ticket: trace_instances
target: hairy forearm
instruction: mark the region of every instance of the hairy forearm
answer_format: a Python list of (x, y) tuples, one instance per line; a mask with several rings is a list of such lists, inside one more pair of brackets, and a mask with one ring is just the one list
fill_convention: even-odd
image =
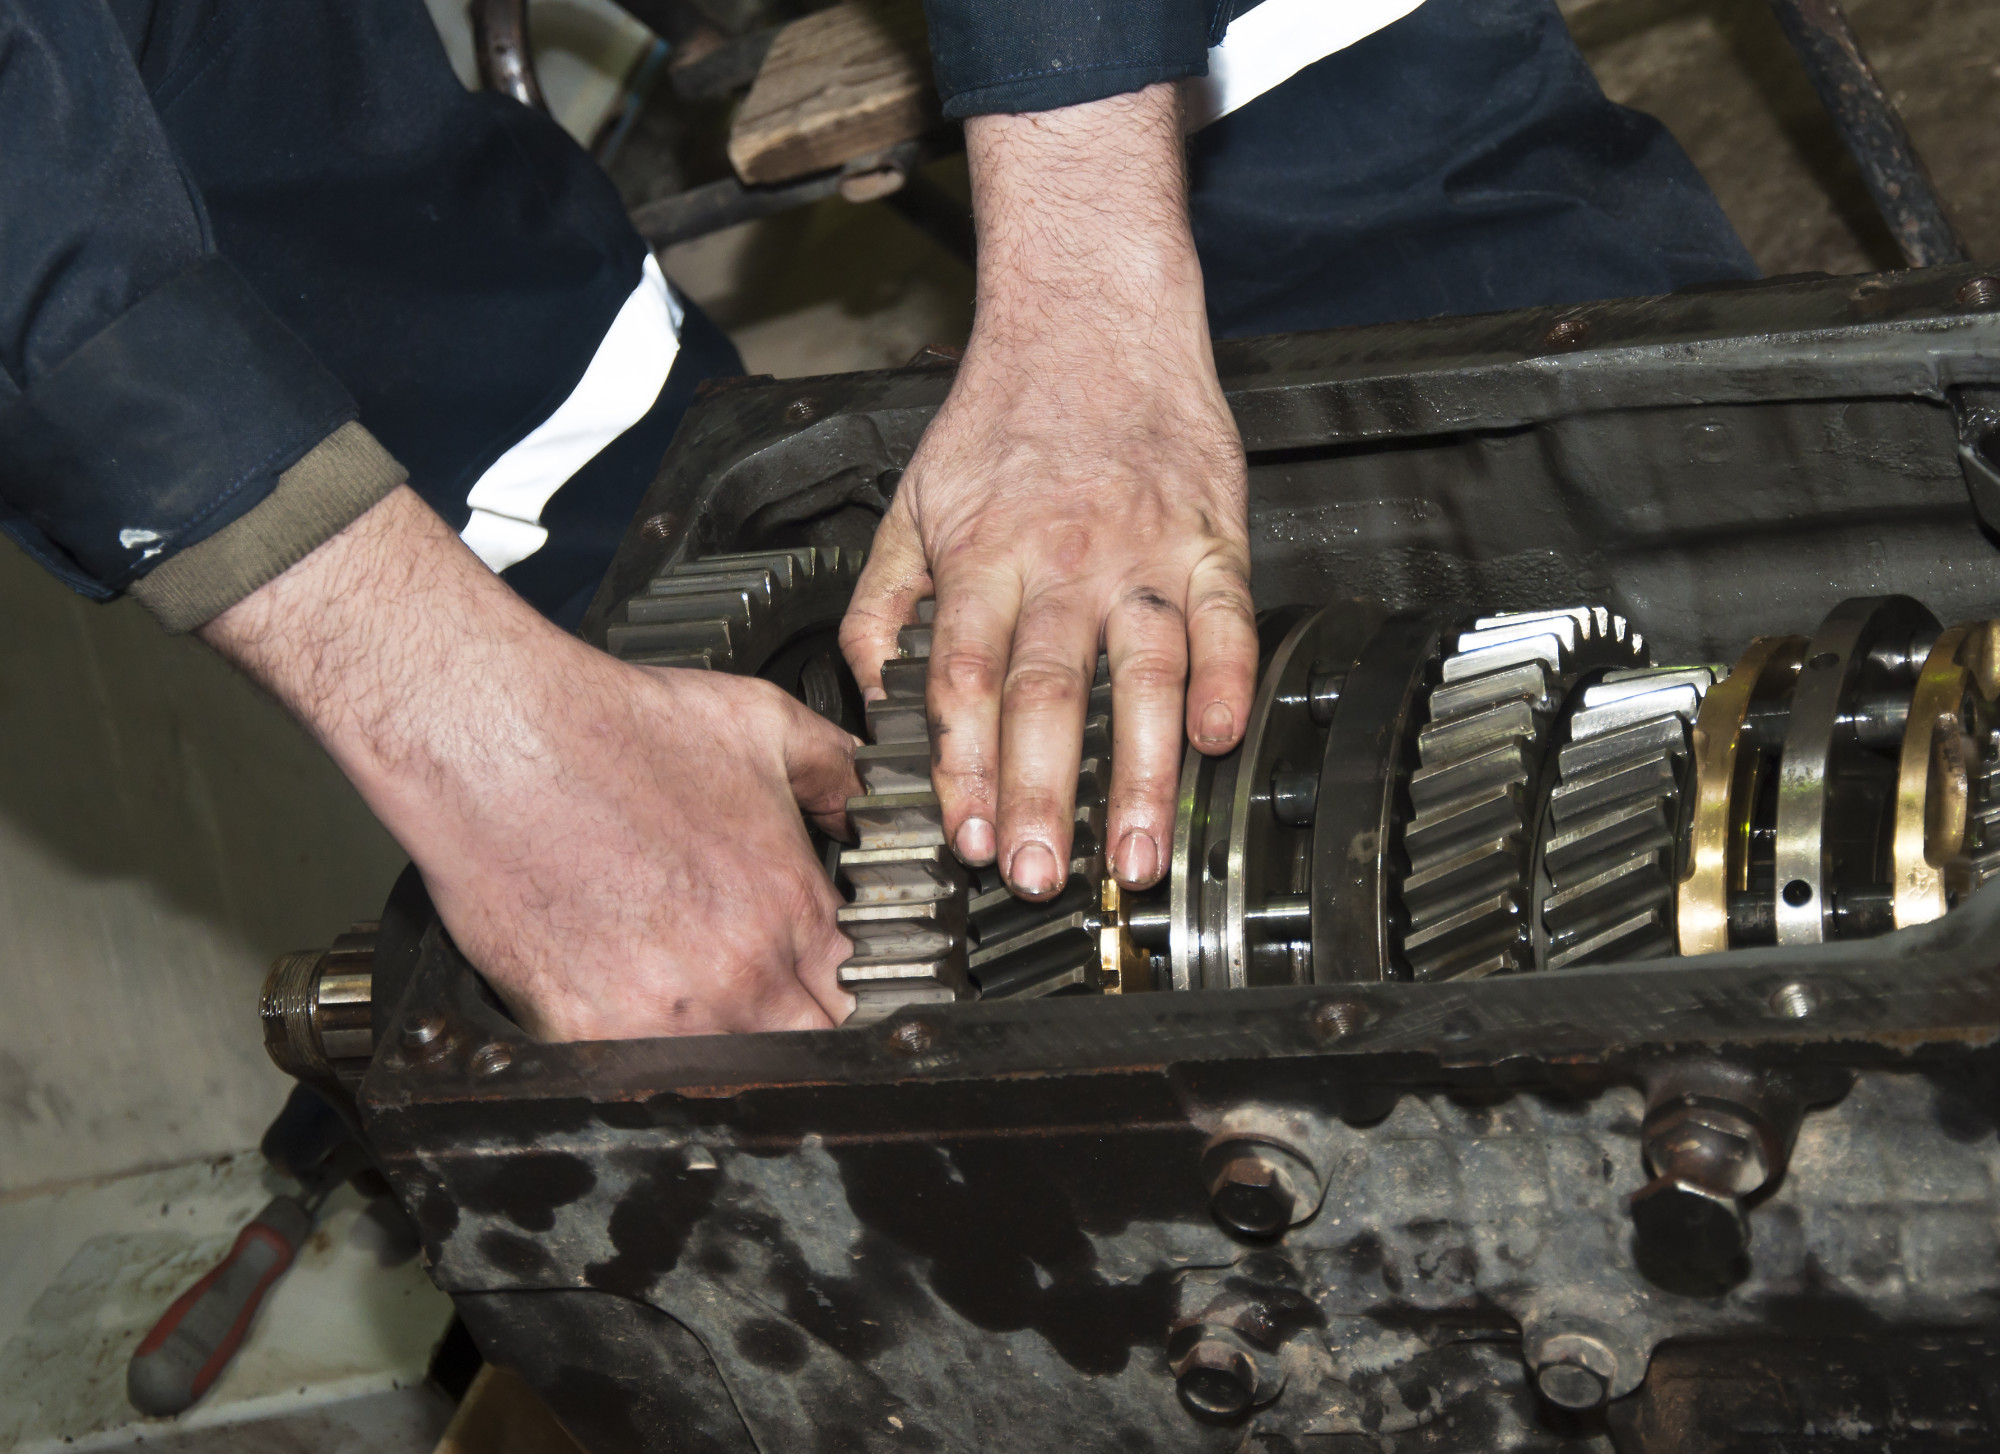
[(417, 798), (514, 775), (535, 756), (534, 708), (523, 696), (539, 684), (531, 663), (560, 663), (574, 645), (479, 563), (439, 518), (406, 487), (395, 491), (303, 561), (202, 628), (202, 638), (260, 682), (309, 727), (408, 848), (423, 826), (402, 813)]
[(1179, 90), (1163, 83), (1140, 92), (1050, 112), (976, 117), (965, 126), (978, 232), (978, 333), (991, 337), (1102, 332), (1182, 350), (1207, 347), (1200, 272), (1188, 222)]

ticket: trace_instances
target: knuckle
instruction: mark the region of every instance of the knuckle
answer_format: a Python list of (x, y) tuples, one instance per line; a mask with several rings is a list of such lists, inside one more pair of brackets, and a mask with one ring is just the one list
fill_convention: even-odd
[(1057, 707), (1079, 701), (1083, 694), (1085, 683), (1083, 674), (1075, 665), (1048, 658), (1032, 657), (1013, 663), (1006, 680), (1005, 695), (1010, 711), (1024, 708)]
[(1186, 678), (1186, 659), (1178, 652), (1154, 649), (1130, 652), (1120, 660), (1113, 672), (1114, 691), (1122, 690), (1144, 697), (1178, 695)]
[(1001, 682), (1002, 672), (997, 657), (985, 648), (967, 645), (953, 645), (932, 656), (928, 676), (930, 685), (949, 697), (985, 698), (996, 694)]

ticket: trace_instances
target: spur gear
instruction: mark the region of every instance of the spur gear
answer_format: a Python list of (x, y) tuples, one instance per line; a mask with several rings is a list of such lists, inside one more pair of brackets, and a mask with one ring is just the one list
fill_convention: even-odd
[(756, 674), (805, 633), (838, 627), (865, 559), (863, 552), (839, 548), (798, 547), (775, 551), (714, 555), (676, 562), (651, 579), (645, 589), (625, 601), (606, 630), (606, 645), (612, 655), (636, 664)]
[(1545, 765), (1555, 723), (1572, 686), (1586, 673), (1644, 665), (1646, 644), (1624, 619), (1601, 607), (1581, 606), (1546, 613), (1523, 612), (1479, 618), (1441, 662), (1439, 683), (1429, 693), (1429, 721), (1416, 736), (1420, 765), (1408, 780), (1414, 814), (1402, 835), (1408, 866), (1399, 893), (1405, 921), (1400, 948), (1412, 977), (1420, 981), (1462, 979), (1531, 968), (1529, 882)]
[(858, 845), (841, 851), (838, 870), (853, 898), (837, 915), (856, 952), (840, 967), (840, 983), (858, 999), (852, 1023), (868, 1024), (906, 1006), (971, 998), (1031, 997), (1066, 991), (1118, 991), (1129, 956), (1122, 934), (1116, 888), (1105, 872), (1104, 815), (1109, 783), (1111, 732), (1108, 664), (1100, 657), (1087, 706), (1069, 869), (1064, 888), (1052, 900), (1037, 903), (1014, 897), (992, 866), (968, 872), (946, 844), (941, 807), (930, 778), (931, 740), (926, 707), (931, 602), (920, 604), (920, 621), (899, 633), (899, 658), (883, 665), (884, 698), (867, 706), (869, 744), (856, 752), (865, 793), (847, 804)]

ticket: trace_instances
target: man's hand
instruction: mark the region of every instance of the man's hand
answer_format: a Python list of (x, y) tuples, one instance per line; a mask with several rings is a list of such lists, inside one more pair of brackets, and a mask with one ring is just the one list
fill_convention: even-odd
[(976, 117), (965, 126), (979, 239), (977, 321), (954, 387), (902, 479), (841, 634), (844, 649), (865, 690), (880, 691), (880, 664), (895, 655), (895, 634), (924, 594), (937, 597), (929, 683), (935, 773), (948, 837), (968, 863), (997, 862), (1014, 891), (1038, 899), (1064, 884), (1084, 708), (1099, 647), (1110, 656), (1115, 732), (1108, 835), (1116, 877), (1135, 888), (1158, 881), (1171, 843), (1183, 728), (1203, 751), (1224, 752), (1239, 741), (1249, 713), (1257, 649), (1248, 578), (1244, 452), (1215, 375), (1198, 263), (1188, 228), (1178, 90), (1166, 86), (1043, 114)]
[(262, 682), (313, 730), (421, 870), (446, 927), (528, 1030), (547, 1039), (574, 1039), (832, 1026), (853, 1007), (835, 975), (849, 948), (833, 921), (838, 899), (812, 852), (799, 807), (836, 828), (857, 785), (850, 737), (764, 681), (691, 672), (629, 667), (552, 627), (491, 574), (412, 492), (401, 488), (303, 561), (208, 624), (202, 636)]

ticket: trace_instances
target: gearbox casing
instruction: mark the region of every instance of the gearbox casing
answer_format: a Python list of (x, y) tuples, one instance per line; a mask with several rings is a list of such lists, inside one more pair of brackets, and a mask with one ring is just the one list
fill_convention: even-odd
[[(2000, 1323), (2000, 1162), (1994, 1081), (2000, 1006), (2000, 898), (1989, 888), (1944, 919), (1877, 939), (1431, 984), (1376, 982), (937, 1005), (837, 1032), (540, 1046), (512, 1026), (407, 888), (386, 911), (375, 956), (376, 1053), (357, 1095), (364, 1127), (486, 1355), (521, 1369), (593, 1454), (689, 1449), (1401, 1450), (1990, 1447), (2000, 1434), (1991, 1333)], [(1220, 371), (1250, 454), (1252, 548), (1260, 603), (1371, 596), (1394, 608), (1510, 610), (1592, 599), (1640, 622), (1668, 660), (1717, 661), (1760, 631), (1806, 632), (1843, 597), (1907, 592), (1949, 621), (1994, 614), (2000, 573), (1979, 509), (1999, 498), (2000, 319), (1966, 267), (1819, 280), (1219, 345)], [(720, 388), (689, 416), (584, 627), (603, 640), (619, 604), (677, 559), (782, 545), (860, 548), (951, 376), (915, 370)], [(1661, 1137), (1723, 1145), (1741, 1129), (1712, 1104), (1717, 1083), (1790, 1153), (1748, 1197), (1748, 1256), (1655, 1266), (1632, 1207), (1670, 1207), (1668, 1242), (1701, 1243), (1700, 1194), (1657, 1196)], [(1281, 1198), (1282, 1215), (1232, 1231), (1210, 1200), (1222, 1183)]]

